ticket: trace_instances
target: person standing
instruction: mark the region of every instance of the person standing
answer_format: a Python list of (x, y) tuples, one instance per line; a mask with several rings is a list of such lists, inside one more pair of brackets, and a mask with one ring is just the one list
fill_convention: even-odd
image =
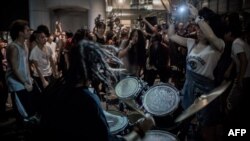
[(13, 101), (14, 110), (16, 111), (17, 115), (17, 122), (21, 122), (36, 114), (36, 109), (34, 105), (35, 101), (34, 100), (34, 93), (31, 91), (33, 90), (32, 79), (30, 73), (29, 65), (28, 60), (28, 48), (25, 43), (28, 38), (29, 40), (30, 34), (30, 29), (28, 25), (28, 22), (23, 20), (16, 20), (11, 24), (10, 33), (13, 42), (7, 47), (7, 54), (6, 54), (8, 65), (6, 73), (6, 79), (9, 91), (11, 92), (12, 101)]
[(7, 43), (6, 43), (2, 40), (0, 38), (0, 112), (1, 118), (0, 116), (0, 121), (3, 120), (7, 120), (6, 105), (7, 100), (8, 96), (8, 91), (6, 83), (6, 81), (5, 77), (7, 64), (6, 55), (6, 49)]
[[(184, 109), (187, 109), (194, 101), (197, 98), (201, 95), (209, 92), (215, 88), (214, 77), (213, 73), (219, 59), (224, 50), (225, 44), (223, 40), (221, 39), (223, 34), (220, 30), (220, 17), (211, 10), (205, 7), (198, 11), (193, 5), (189, 5), (190, 16), (195, 19), (195, 22), (198, 26), (197, 30), (197, 34), (198, 40), (182, 37), (176, 34), (174, 28), (175, 28), (173, 24), (170, 25), (168, 32), (170, 40), (171, 40), (187, 48), (188, 52), (187, 55), (186, 78), (184, 86), (182, 92), (183, 94), (182, 105)], [(216, 99), (207, 106), (197, 113), (196, 117), (199, 125), (201, 129), (201, 134), (202, 140), (207, 141), (216, 141), (218, 136), (216, 132), (220, 126), (222, 118), (220, 108), (220, 103), (219, 99)]]
[(129, 38), (124, 40), (123, 41), (120, 46), (120, 50), (118, 53), (118, 57), (121, 58), (122, 58), (124, 65), (127, 70), (126, 69), (126, 74), (127, 76), (131, 76), (140, 77), (142, 71), (144, 72), (146, 61), (146, 41), (142, 31), (139, 29), (133, 29), (130, 34)]
[(53, 75), (56, 79), (58, 76), (53, 58), (53, 53), (51, 48), (47, 46), (46, 47), (47, 37), (45, 32), (41, 30), (37, 30), (36, 33), (36, 40), (37, 44), (32, 50), (30, 54), (29, 60), (31, 61), (35, 68), (34, 71), (33, 76), (34, 74), (34, 79), (35, 79), (39, 87), (43, 92), (46, 87), (47, 87), (52, 80), (53, 79)]
[(231, 57), (233, 61), (231, 63), (228, 69), (225, 74), (226, 79), (227, 78), (232, 74), (233, 68), (237, 68), (236, 69), (235, 79), (233, 81), (233, 85), (231, 90), (227, 98), (227, 105), (226, 110), (229, 122), (233, 129), (234, 128), (241, 126), (239, 127), (244, 127), (244, 121), (246, 121), (245, 116), (244, 117), (245, 112), (244, 108), (246, 107), (247, 101), (245, 101), (246, 97), (246, 91), (244, 91), (244, 87), (247, 88), (248, 83), (244, 83), (245, 80), (249, 79), (250, 74), (249, 69), (250, 68), (249, 61), (250, 56), (249, 49), (250, 48), (248, 44), (241, 38), (242, 36), (242, 29), (241, 24), (238, 13), (233, 13), (229, 15), (229, 23), (224, 39), (231, 44)]

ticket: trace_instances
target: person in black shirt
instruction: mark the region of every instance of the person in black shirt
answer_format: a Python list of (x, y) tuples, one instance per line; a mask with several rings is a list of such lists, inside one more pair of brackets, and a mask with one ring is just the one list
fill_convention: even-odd
[(89, 91), (88, 87), (91, 81), (98, 80), (107, 85), (110, 85), (110, 78), (114, 77), (113, 73), (108, 69), (107, 64), (102, 57), (107, 57), (105, 51), (100, 48), (99, 44), (89, 41), (83, 40), (76, 46), (72, 47), (71, 53), (75, 55), (71, 55), (71, 64), (69, 69), (65, 76), (53, 84), (49, 86), (42, 100), (43, 102), (41, 114), (41, 130), (39, 139), (46, 140), (59, 140), (61, 141), (68, 140), (101, 141), (115, 141), (126, 140), (124, 141), (136, 140), (154, 125), (154, 121), (151, 116), (147, 116), (142, 120), (138, 124), (131, 133), (123, 137), (118, 137), (110, 133), (109, 127), (98, 97), (97, 95)]
[(7, 120), (6, 109), (6, 104), (8, 96), (8, 90), (5, 78), (6, 69), (5, 68), (7, 67), (6, 58), (4, 56), (3, 52), (5, 52), (6, 48), (6, 43), (0, 39), (0, 116), (1, 114), (0, 120), (3, 119), (3, 120)]

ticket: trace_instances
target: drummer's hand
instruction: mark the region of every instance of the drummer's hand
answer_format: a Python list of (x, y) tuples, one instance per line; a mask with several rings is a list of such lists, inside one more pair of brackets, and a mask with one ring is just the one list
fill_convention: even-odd
[(154, 126), (155, 126), (155, 122), (153, 118), (150, 114), (146, 114), (145, 117), (146, 118), (142, 118), (137, 121), (138, 123), (139, 128), (143, 130), (144, 133), (149, 130)]
[(141, 139), (145, 136), (145, 132), (151, 129), (151, 127), (155, 125), (155, 124), (154, 120), (152, 116), (148, 114), (147, 115), (146, 113), (145, 118), (142, 118), (138, 120), (135, 124), (136, 125), (134, 129), (134, 131), (129, 134), (124, 136), (124, 139), (127, 141), (137, 141), (140, 137)]

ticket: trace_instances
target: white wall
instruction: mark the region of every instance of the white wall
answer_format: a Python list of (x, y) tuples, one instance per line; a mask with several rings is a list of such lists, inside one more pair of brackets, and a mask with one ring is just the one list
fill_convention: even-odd
[[(54, 24), (56, 20), (60, 20), (62, 23), (63, 30), (71, 31), (74, 32), (79, 28), (83, 27), (84, 25), (88, 25), (88, 12), (89, 4), (88, 0), (29, 0), (30, 21), (30, 27), (34, 29), (36, 29), (38, 25), (43, 24), (49, 27), (50, 31), (54, 31)], [(62, 9), (60, 13), (55, 12), (55, 9)]]
[(30, 22), (30, 26), (32, 29), (36, 29), (38, 25), (42, 24), (47, 25), (50, 29), (50, 18), (49, 11), (46, 6), (46, 4), (44, 0), (29, 0), (29, 15), (30, 19), (29, 24)]
[(68, 7), (78, 7), (80, 8), (89, 9), (89, 3), (88, 1), (90, 0), (45, 0), (46, 2), (46, 4), (47, 8), (51, 9), (65, 7), (65, 6)]
[[(101, 14), (104, 19), (106, 16), (106, 4), (105, 0), (29, 0), (30, 12), (30, 24), (31, 28), (36, 29), (37, 26), (41, 24), (47, 25), (52, 32), (54, 29), (54, 24), (56, 20), (60, 20), (62, 23), (63, 29), (68, 31), (70, 30), (74, 32), (78, 29), (85, 26), (89, 26), (91, 29), (94, 27), (94, 23), (95, 19), (98, 15), (99, 14)], [(59, 10), (60, 12), (57, 11)]]
[(89, 0), (89, 5), (90, 7), (88, 13), (88, 25), (92, 31), (93, 27), (94, 29), (95, 23), (95, 18), (99, 15), (97, 14), (101, 14), (102, 18), (105, 18), (106, 16), (106, 4), (105, 0)]
[[(54, 24), (56, 20), (57, 20), (61, 21), (63, 30), (66, 31), (76, 32), (77, 29), (82, 28), (83, 28), (88, 25), (88, 14), (86, 10), (86, 12), (80, 11), (70, 11), (64, 10), (66, 11), (62, 11), (59, 13), (52, 13), (52, 20)], [(52, 25), (52, 29), (54, 30), (55, 29), (54, 25)]]

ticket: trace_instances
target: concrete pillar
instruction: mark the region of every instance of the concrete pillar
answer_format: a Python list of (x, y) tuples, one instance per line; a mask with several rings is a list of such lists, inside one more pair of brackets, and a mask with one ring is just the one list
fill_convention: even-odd
[(50, 29), (50, 16), (48, 8), (47, 9), (46, 4), (44, 0), (29, 0), (29, 15), (30, 19), (29, 24), (30, 22), (30, 28), (35, 29), (41, 24), (48, 26)]
[(105, 0), (89, 0), (89, 4), (90, 8), (89, 6), (88, 17), (88, 25), (91, 31), (92, 31), (93, 27), (94, 29), (95, 23), (95, 18), (100, 14), (101, 14), (101, 18), (104, 19), (106, 18), (106, 4)]

